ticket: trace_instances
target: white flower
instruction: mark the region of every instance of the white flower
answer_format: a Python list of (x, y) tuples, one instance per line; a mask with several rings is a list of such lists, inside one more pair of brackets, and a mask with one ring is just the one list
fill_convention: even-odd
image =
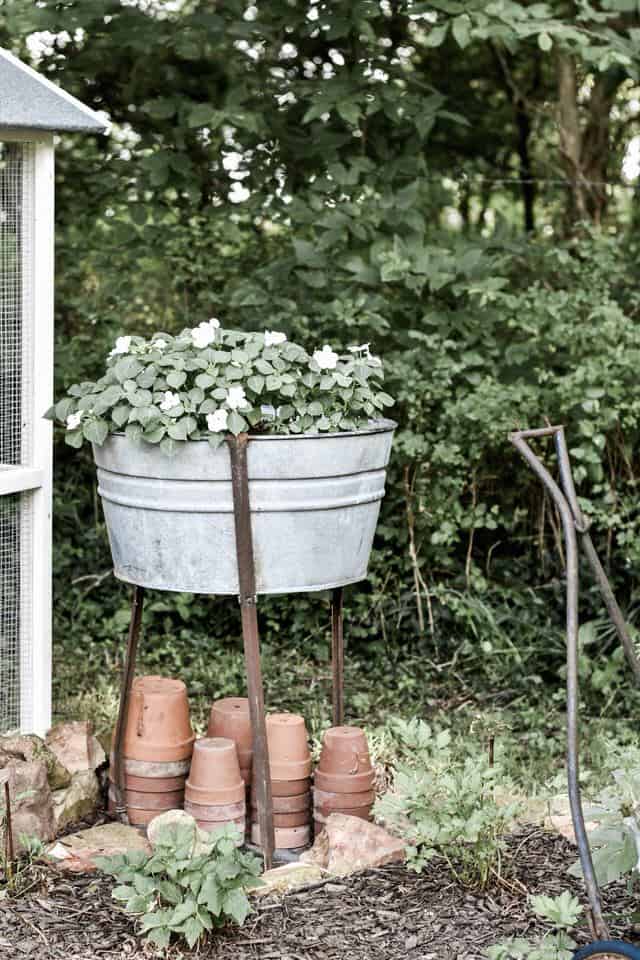
[(179, 405), (181, 401), (179, 395), (170, 391), (166, 391), (159, 406), (162, 411), (169, 411)]
[(250, 5), (245, 11), (243, 15), (243, 19), (250, 22), (255, 21), (258, 15), (258, 8), (254, 5)]
[(298, 51), (295, 45), (291, 43), (284, 43), (280, 49), (278, 56), (280, 60), (294, 59), (297, 55)]
[(336, 65), (340, 66), (344, 65), (345, 61), (344, 57), (341, 52), (335, 49), (330, 49), (328, 54), (331, 61)]
[(291, 91), (276, 96), (276, 100), (279, 106), (283, 106), (289, 103), (296, 103), (297, 101), (295, 94)]
[(388, 73), (383, 70), (379, 68), (375, 68), (370, 78), (374, 81), (385, 83), (388, 81), (389, 77)]
[(382, 13), (386, 16), (391, 16), (393, 12), (391, 5), (390, 0), (380, 0), (379, 6)]
[(151, 347), (155, 349), (161, 350), (166, 349), (167, 343), (163, 338), (159, 338), (152, 341)]
[(264, 337), (265, 346), (268, 347), (281, 344), (287, 340), (287, 338), (285, 334), (281, 332), (265, 330)]
[(322, 64), (322, 75), (324, 79), (329, 79), (335, 76), (335, 71), (333, 65), (330, 63), (326, 62)]
[(72, 430), (77, 429), (80, 425), (83, 415), (83, 411), (78, 411), (78, 412), (68, 415), (66, 419), (66, 426), (67, 430)]
[(132, 338), (131, 336), (122, 336), (117, 338), (115, 345), (109, 355), (109, 357), (116, 355), (125, 354), (129, 352)]
[(228, 171), (236, 170), (241, 164), (243, 160), (243, 154), (236, 152), (230, 152), (223, 155), (222, 165), (225, 170)]
[(240, 181), (236, 180), (233, 183), (231, 190), (228, 195), (228, 200), (233, 203), (241, 203), (247, 200), (251, 195), (251, 191), (242, 185)]
[(245, 392), (243, 386), (234, 386), (229, 388), (228, 388), (226, 400), (225, 401), (228, 407), (233, 410), (248, 408), (250, 405), (246, 398)]
[(348, 347), (349, 352), (356, 354), (363, 352), (368, 356), (369, 352), (370, 345), (371, 344), (367, 343), (362, 345), (355, 345)]
[(209, 414), (206, 417), (208, 429), (213, 433), (220, 432), (227, 429), (228, 412), (223, 409), (219, 409)]
[(317, 65), (313, 61), (309, 60), (305, 60), (303, 63), (303, 70), (305, 78), (309, 79), (313, 77), (317, 71)]
[(208, 321), (201, 323), (190, 331), (194, 346), (201, 349), (206, 347), (215, 341), (216, 336), (215, 331), (219, 328), (220, 324), (217, 318), (212, 318)]
[(319, 16), (319, 12), (316, 6), (310, 8), (306, 15), (308, 20), (313, 21), (317, 21)]
[(330, 113), (326, 112), (324, 112), (324, 113), (320, 115), (320, 119), (323, 123), (327, 123), (329, 121), (330, 117)]
[(316, 350), (313, 355), (313, 358), (321, 369), (335, 369), (337, 365), (339, 358), (338, 354), (333, 351), (329, 344), (325, 344), (322, 350)]

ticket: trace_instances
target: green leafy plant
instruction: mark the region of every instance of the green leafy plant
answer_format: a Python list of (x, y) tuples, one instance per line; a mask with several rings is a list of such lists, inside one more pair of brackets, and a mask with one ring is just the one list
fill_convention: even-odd
[(537, 916), (552, 923), (554, 929), (546, 933), (538, 944), (523, 938), (516, 938), (491, 946), (486, 952), (487, 960), (570, 960), (577, 945), (567, 932), (575, 926), (583, 911), (579, 902), (569, 891), (565, 891), (559, 896), (554, 898), (542, 895), (530, 897), (530, 902), (534, 912)]
[(66, 443), (77, 448), (86, 440), (101, 445), (110, 433), (124, 432), (128, 438), (159, 445), (166, 454), (173, 454), (182, 441), (206, 439), (216, 448), (229, 432), (236, 435), (244, 431), (284, 433), (347, 431), (366, 425), (394, 401), (381, 388), (382, 362), (370, 354), (368, 345), (352, 347), (348, 355), (340, 357), (328, 344), (310, 356), (303, 347), (288, 341), (284, 333), (269, 331), (260, 334), (223, 330), (215, 317), (174, 337), (158, 333), (149, 340), (131, 336), (119, 337), (107, 361), (107, 371), (100, 380), (72, 385), (67, 396), (48, 412), (66, 425)]
[(237, 829), (228, 828), (207, 838), (189, 822), (165, 826), (159, 833), (152, 854), (136, 851), (96, 861), (101, 870), (119, 881), (111, 895), (123, 905), (126, 912), (140, 917), (141, 930), (155, 945), (167, 947), (173, 934), (184, 938), (191, 948), (208, 932), (230, 920), (241, 925), (251, 910), (246, 891), (260, 885), (261, 862), (252, 855), (243, 853), (236, 847)]
[[(604, 886), (626, 876), (637, 880), (640, 861), (640, 750), (636, 747), (627, 747), (614, 753), (617, 765), (612, 771), (613, 784), (604, 788), (598, 795), (594, 804), (590, 805), (585, 812), (588, 818), (597, 822), (599, 827), (589, 832), (589, 841), (592, 848), (592, 859), (598, 882)], [(582, 876), (581, 863), (577, 860), (568, 871), (575, 876)]]
[(411, 869), (420, 870), (436, 855), (444, 857), (452, 871), (462, 883), (485, 888), (493, 874), (498, 874), (505, 834), (520, 806), (514, 802), (499, 803), (496, 798), (496, 786), (502, 779), (500, 767), (491, 763), (481, 746), (476, 751), (453, 744), (449, 730), (435, 731), (423, 721), (415, 719), (409, 721), (395, 721), (393, 727), (402, 753), (395, 772), (393, 789), (376, 803), (375, 815), (402, 832), (408, 842), (408, 862)]

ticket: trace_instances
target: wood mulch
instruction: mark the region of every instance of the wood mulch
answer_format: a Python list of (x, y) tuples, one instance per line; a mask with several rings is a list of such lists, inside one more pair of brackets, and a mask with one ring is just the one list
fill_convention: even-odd
[[(230, 927), (218, 932), (193, 955), (206, 960), (379, 960), (480, 960), (489, 945), (512, 936), (537, 937), (545, 928), (528, 909), (527, 894), (556, 895), (568, 887), (581, 897), (581, 883), (566, 876), (566, 869), (576, 858), (576, 848), (560, 837), (529, 828), (511, 838), (503, 869), (504, 880), (480, 895), (458, 886), (441, 862), (433, 861), (422, 874), (411, 873), (399, 865), (392, 865), (289, 894), (264, 896), (256, 902), (256, 909), (241, 929)], [(47, 868), (39, 886), (18, 899), (0, 901), (0, 956), (20, 960), (121, 960), (167, 956), (175, 960), (190, 953), (173, 947), (168, 953), (155, 951), (136, 937), (134, 924), (114, 904), (110, 896), (111, 881), (98, 875), (66, 875)], [(606, 888), (605, 905), (613, 934), (635, 939), (627, 918), (637, 909), (622, 883)], [(586, 927), (577, 934), (582, 943), (589, 939)]]

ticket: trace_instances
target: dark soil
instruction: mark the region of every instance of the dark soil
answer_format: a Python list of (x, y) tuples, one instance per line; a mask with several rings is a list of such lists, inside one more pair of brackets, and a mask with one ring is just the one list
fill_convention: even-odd
[[(257, 900), (255, 911), (241, 929), (228, 927), (199, 948), (196, 955), (203, 960), (411, 960), (481, 959), (487, 946), (513, 936), (536, 938), (546, 929), (528, 909), (527, 894), (557, 894), (570, 887), (580, 897), (582, 884), (566, 876), (566, 869), (576, 858), (575, 848), (561, 837), (530, 829), (511, 838), (503, 867), (503, 879), (487, 892), (477, 895), (454, 882), (443, 864), (434, 860), (422, 874), (415, 874), (396, 864), (282, 896), (271, 895)], [(111, 882), (98, 875), (68, 876), (47, 868), (40, 883), (19, 899), (0, 901), (0, 957), (16, 960), (120, 960), (164, 955), (143, 944), (136, 936), (134, 924), (117, 909), (110, 897)], [(635, 939), (628, 919), (638, 908), (622, 883), (606, 888), (605, 907), (613, 934)], [(590, 940), (586, 925), (575, 934), (580, 943)], [(186, 954), (175, 947), (168, 955), (176, 959)]]

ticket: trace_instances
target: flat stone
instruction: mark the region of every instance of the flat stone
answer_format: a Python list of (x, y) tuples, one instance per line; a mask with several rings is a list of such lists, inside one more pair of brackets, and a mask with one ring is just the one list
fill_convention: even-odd
[(69, 825), (93, 814), (99, 805), (100, 797), (100, 791), (98, 779), (93, 770), (85, 770), (74, 773), (71, 784), (67, 787), (53, 792), (52, 797), (56, 830), (58, 834)]
[(72, 773), (87, 771), (94, 771), (106, 762), (106, 754), (101, 744), (93, 734), (93, 728), (90, 721), (76, 721), (55, 725), (46, 736), (46, 744), (65, 768)]
[(261, 879), (264, 885), (252, 891), (253, 894), (260, 896), (276, 892), (285, 892), (303, 886), (321, 881), (326, 874), (322, 868), (314, 864), (297, 862), (274, 868), (263, 873)]
[(109, 857), (135, 850), (151, 852), (151, 847), (145, 838), (136, 828), (119, 823), (108, 823), (69, 835), (60, 840), (48, 850), (48, 856), (55, 861), (59, 868), (73, 872), (92, 872), (96, 870), (95, 859), (99, 857)]
[(334, 813), (327, 818), (324, 829), (317, 838), (312, 849), (303, 853), (300, 858), (300, 862), (317, 866), (333, 874), (341, 876), (394, 862), (403, 862), (405, 858), (405, 843), (376, 824), (343, 814)]
[(4, 767), (10, 760), (35, 761), (43, 760), (47, 767), (47, 775), (50, 787), (53, 790), (68, 786), (71, 782), (71, 773), (58, 760), (54, 752), (49, 749), (44, 740), (34, 734), (28, 735), (14, 734), (0, 737), (0, 768)]

